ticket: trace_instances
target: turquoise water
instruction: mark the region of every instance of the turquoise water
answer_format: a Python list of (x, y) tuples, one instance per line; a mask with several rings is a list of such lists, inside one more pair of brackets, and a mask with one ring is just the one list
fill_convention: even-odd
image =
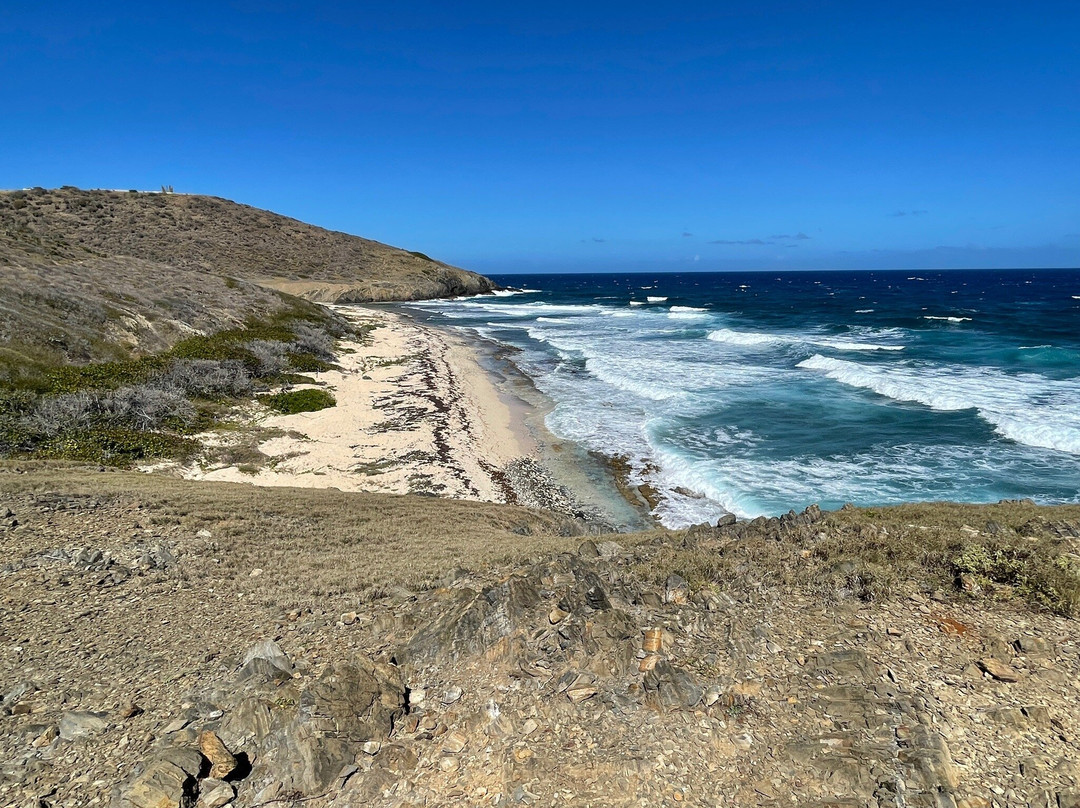
[(1080, 502), (1080, 271), (844, 272), (505, 276), (496, 280), (527, 292), (420, 304), (433, 318), (519, 350), (514, 361), (556, 405), (546, 420), (552, 433), (595, 450), (629, 457), (637, 482), (650, 482), (664, 494), (655, 515), (672, 528), (715, 518), (727, 510), (742, 516), (776, 514), (816, 502), (828, 507), (945, 499), (978, 502), (1025, 496), (1044, 503)]

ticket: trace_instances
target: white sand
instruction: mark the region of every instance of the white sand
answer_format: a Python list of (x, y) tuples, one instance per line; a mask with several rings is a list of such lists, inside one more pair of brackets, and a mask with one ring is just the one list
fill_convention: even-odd
[(505, 495), (491, 474), (514, 458), (538, 453), (513, 402), (504, 398), (482, 368), (470, 346), (445, 332), (421, 325), (398, 313), (343, 305), (335, 310), (355, 321), (379, 322), (365, 344), (345, 342), (338, 363), (343, 370), (312, 374), (336, 395), (337, 406), (312, 413), (259, 416), (258, 425), (301, 434), (305, 437), (276, 437), (262, 444), (259, 450), (273, 459), (271, 465), (255, 474), (244, 473), (234, 466), (184, 469), (183, 476), (193, 479), (222, 480), (270, 486), (300, 486), (395, 493), (426, 492), (454, 498), (504, 502)]

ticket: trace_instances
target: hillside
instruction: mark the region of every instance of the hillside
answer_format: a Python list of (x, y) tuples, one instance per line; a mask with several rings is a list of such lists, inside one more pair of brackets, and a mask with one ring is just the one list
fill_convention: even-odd
[(0, 465), (0, 804), (37, 806), (108, 805), (123, 807), (484, 805), (591, 806), (687, 805), (972, 808), (1080, 805), (1078, 647), (1080, 509), (1006, 502), (991, 506), (936, 505), (796, 514), (685, 531), (587, 537), (562, 517), (517, 507), (412, 497), (184, 482), (158, 476), (19, 462)]
[(207, 196), (65, 189), (0, 192), (0, 367), (13, 364), (100, 361), (165, 350), (191, 334), (221, 331), (295, 307), (297, 301), (282, 298), (281, 292), (319, 302), (361, 302), (418, 299), (489, 291), (494, 285), (484, 277), (372, 241), (316, 227), (265, 211)]
[(181, 269), (248, 280), (319, 302), (364, 302), (420, 299), (491, 291), (494, 285), (484, 277), (408, 251), (344, 233), (331, 231), (248, 206), (208, 196), (76, 189), (67, 187), (54, 190), (35, 189), (0, 193), (0, 232), (21, 233), (49, 241), (61, 240), (74, 248), (101, 257), (124, 256), (157, 262)]

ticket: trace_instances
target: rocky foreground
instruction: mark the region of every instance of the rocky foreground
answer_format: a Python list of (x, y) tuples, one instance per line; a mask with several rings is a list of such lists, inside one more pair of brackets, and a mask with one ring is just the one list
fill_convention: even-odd
[[(1080, 638), (1075, 621), (1010, 600), (991, 600), (972, 591), (986, 586), (968, 577), (956, 591), (930, 586), (874, 590), (841, 560), (835, 571), (846, 584), (826, 591), (789, 583), (797, 578), (735, 560), (719, 583), (704, 585), (701, 567), (741, 546), (796, 547), (794, 565), (837, 537), (864, 544), (881, 539), (881, 530), (818, 511), (647, 537), (566, 540), (572, 549), (478, 572), (451, 570), (437, 587), (416, 592), (389, 586), (381, 596), (340, 610), (335, 599), (305, 595), (288, 604), (259, 587), (276, 570), (256, 568), (217, 574), (224, 551), (212, 527), (194, 531), (181, 520), (154, 519), (136, 503), (35, 492), (0, 501), (3, 546), (0, 680), (0, 803), (31, 806), (226, 806), (583, 805), (1080, 806)], [(1018, 542), (1050, 542), (1076, 552), (1080, 522), (1031, 515), (1017, 523), (962, 528), (971, 538), (1007, 533)], [(286, 575), (300, 577), (311, 560), (280, 557)]]

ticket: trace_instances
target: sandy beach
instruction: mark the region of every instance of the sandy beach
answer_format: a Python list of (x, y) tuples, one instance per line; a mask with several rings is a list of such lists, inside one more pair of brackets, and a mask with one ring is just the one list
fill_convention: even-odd
[(447, 332), (416, 323), (403, 314), (379, 309), (340, 305), (334, 309), (360, 326), (372, 326), (364, 342), (342, 342), (338, 359), (340, 369), (311, 375), (337, 398), (337, 405), (317, 412), (258, 416), (257, 426), (282, 432), (258, 446), (271, 462), (252, 473), (235, 465), (186, 467), (182, 475), (190, 479), (244, 482), (258, 485), (312, 487), (401, 494), (422, 493), (461, 499), (502, 502), (514, 499), (503, 469), (514, 459), (537, 456), (537, 445), (523, 422), (524, 402), (517, 402), (498, 389), (479, 364), (471, 346)]

